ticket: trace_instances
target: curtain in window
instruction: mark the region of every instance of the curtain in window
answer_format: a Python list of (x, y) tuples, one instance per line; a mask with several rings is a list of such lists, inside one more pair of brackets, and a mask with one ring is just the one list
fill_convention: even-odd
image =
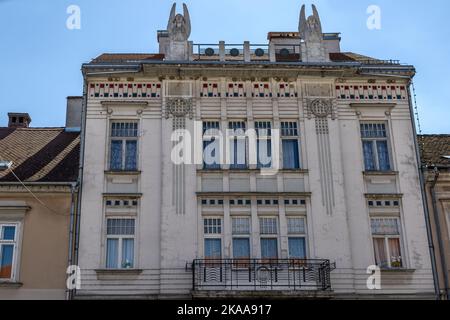
[(383, 238), (375, 238), (373, 239), (374, 245), (374, 249), (375, 255), (376, 265), (380, 267), (386, 267), (389, 265), (387, 257), (386, 249), (385, 244), (385, 239)]
[(204, 153), (203, 151), (204, 168), (207, 169), (219, 169), (220, 167), (220, 156), (219, 151), (220, 147), (220, 143), (218, 139), (212, 138), (211, 141), (204, 141), (203, 143), (203, 147)]
[(106, 268), (114, 269), (118, 268), (118, 239), (108, 239), (107, 242), (106, 263)]
[(368, 171), (372, 171), (376, 170), (376, 168), (374, 160), (373, 149), (373, 145), (372, 141), (363, 141), (363, 148), (364, 156), (365, 170)]
[(305, 259), (306, 257), (306, 250), (305, 239), (303, 238), (290, 238), (288, 239), (289, 251), (289, 257), (295, 259)]
[(278, 258), (278, 254), (277, 239), (261, 239), (261, 258), (264, 259), (276, 259)]
[(122, 168), (122, 141), (118, 140), (112, 140), (111, 143), (110, 164), (110, 169), (113, 170), (121, 170)]
[(236, 259), (249, 259), (250, 257), (250, 248), (249, 239), (233, 239), (233, 258)]
[(398, 268), (402, 267), (402, 261), (400, 247), (400, 240), (397, 238), (392, 238), (388, 240), (389, 249), (391, 257), (390, 256), (391, 262), (391, 267), (398, 267)]
[(132, 239), (124, 239), (122, 243), (122, 268), (133, 268), (134, 264), (134, 240)]
[(237, 139), (236, 137), (232, 142), (231, 145), (231, 152), (230, 156), (231, 162), (231, 166), (229, 166), (233, 169), (244, 169), (247, 167), (246, 164), (246, 140), (241, 138)]
[(283, 160), (283, 168), (286, 169), (297, 169), (300, 167), (299, 162), (298, 141), (296, 140), (282, 140)]
[(125, 170), (129, 170), (132, 171), (137, 169), (137, 141), (133, 140), (131, 141), (126, 141), (126, 145), (125, 166)]
[(258, 139), (257, 142), (257, 150), (258, 168), (270, 168), (272, 164), (272, 158), (271, 160), (272, 155), (271, 146), (271, 140), (265, 139)]
[(379, 167), (380, 171), (389, 171), (390, 169), (390, 165), (388, 149), (387, 141), (377, 141), (377, 150), (379, 163)]
[(0, 278), (3, 279), (7, 279), (11, 278), (12, 274), (13, 254), (14, 250), (14, 246), (13, 244), (9, 245), (10, 244), (6, 245), (2, 245), (0, 248), (1, 253), (0, 260)]
[(205, 239), (205, 259), (221, 259), (221, 239)]

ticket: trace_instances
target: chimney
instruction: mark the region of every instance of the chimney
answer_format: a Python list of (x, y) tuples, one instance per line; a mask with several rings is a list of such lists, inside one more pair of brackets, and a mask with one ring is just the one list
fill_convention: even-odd
[(66, 131), (80, 131), (81, 129), (81, 119), (82, 107), (83, 97), (79, 96), (71, 96), (67, 97), (66, 120)]
[(9, 120), (8, 127), (11, 128), (28, 128), (32, 120), (28, 113), (8, 113)]

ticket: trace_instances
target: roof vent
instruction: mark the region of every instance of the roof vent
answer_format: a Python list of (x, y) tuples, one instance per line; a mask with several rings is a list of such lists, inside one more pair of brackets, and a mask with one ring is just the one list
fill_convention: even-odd
[(31, 118), (28, 113), (8, 113), (9, 120), (8, 127), (11, 128), (28, 128), (30, 123), (31, 123)]

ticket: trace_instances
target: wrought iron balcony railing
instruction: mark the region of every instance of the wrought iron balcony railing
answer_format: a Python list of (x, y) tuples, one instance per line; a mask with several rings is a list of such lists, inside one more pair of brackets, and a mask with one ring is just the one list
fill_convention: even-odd
[(224, 291), (228, 290), (245, 291), (298, 291), (302, 290), (311, 291), (330, 291), (331, 287), (330, 272), (335, 269), (335, 264), (327, 260), (297, 259), (275, 260), (256, 260), (258, 259), (240, 260), (227, 259), (223, 260), (194, 260), (192, 265), (193, 281), (193, 291)]

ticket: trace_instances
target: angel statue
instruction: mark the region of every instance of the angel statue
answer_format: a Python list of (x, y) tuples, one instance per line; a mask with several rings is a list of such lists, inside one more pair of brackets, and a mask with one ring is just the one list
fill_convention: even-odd
[(320, 42), (322, 39), (322, 30), (320, 18), (317, 10), (314, 4), (312, 6), (313, 14), (306, 19), (305, 6), (304, 4), (301, 9), (300, 16), (299, 29), (300, 37), (307, 42)]
[(186, 4), (183, 3), (183, 15), (179, 14), (176, 14), (176, 3), (174, 3), (172, 7), (168, 23), (167, 29), (169, 36), (170, 40), (175, 41), (187, 41), (190, 35), (191, 31), (191, 25), (189, 13)]

